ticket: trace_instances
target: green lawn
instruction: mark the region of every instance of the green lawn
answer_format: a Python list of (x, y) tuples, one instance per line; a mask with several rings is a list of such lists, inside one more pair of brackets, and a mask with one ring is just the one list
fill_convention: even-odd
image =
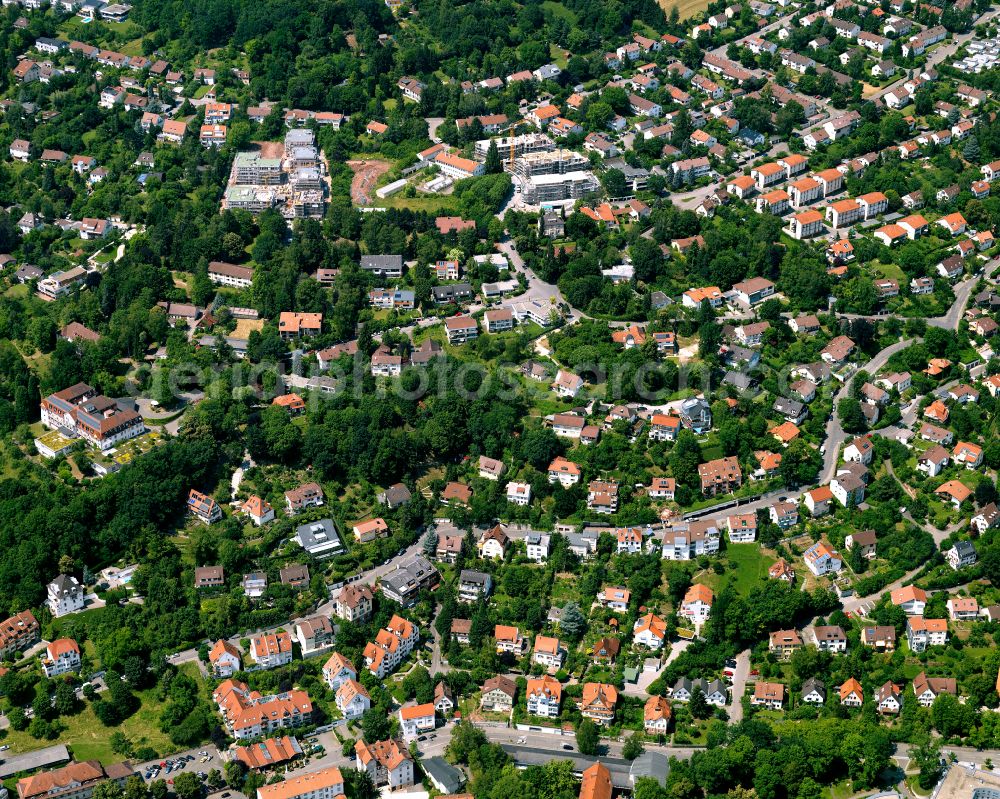
[(773, 557), (763, 554), (758, 543), (738, 544), (729, 544), (725, 548), (724, 559), (727, 563), (727, 570), (722, 576), (711, 570), (697, 581), (707, 583), (717, 594), (728, 583), (732, 583), (738, 594), (745, 596), (767, 576), (768, 569), (775, 561)]
[(138, 694), (142, 704), (138, 711), (117, 728), (107, 728), (97, 719), (89, 704), (75, 716), (59, 718), (59, 723), (65, 728), (56, 741), (38, 740), (23, 732), (8, 730), (4, 743), (11, 745), (11, 753), (19, 754), (59, 743), (70, 747), (76, 761), (96, 759), (106, 765), (121, 761), (123, 757), (112, 750), (109, 741), (112, 732), (119, 730), (136, 746), (150, 746), (162, 755), (170, 753), (176, 749), (167, 736), (159, 730), (159, 717), (163, 706), (153, 695), (153, 691), (145, 691)]
[(377, 198), (375, 203), (378, 207), (395, 208), (403, 208), (415, 211), (424, 211), (428, 213), (441, 213), (454, 210), (455, 200), (449, 196), (419, 196), (410, 198), (395, 196), (383, 199)]
[(906, 276), (902, 269), (897, 265), (892, 263), (887, 263), (878, 262), (874, 264), (875, 269), (885, 278), (895, 280), (901, 284), (906, 281)]
[(554, 17), (565, 19), (571, 26), (576, 24), (577, 18), (575, 13), (556, 0), (545, 0), (541, 3), (543, 10), (552, 13)]

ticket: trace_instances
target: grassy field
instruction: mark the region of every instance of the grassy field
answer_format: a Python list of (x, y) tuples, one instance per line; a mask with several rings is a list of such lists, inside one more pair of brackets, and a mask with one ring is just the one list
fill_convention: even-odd
[(112, 731), (119, 730), (136, 746), (150, 746), (162, 755), (175, 749), (168, 737), (159, 730), (159, 717), (163, 707), (153, 696), (151, 690), (139, 693), (141, 708), (118, 728), (106, 728), (97, 718), (89, 705), (75, 716), (59, 718), (59, 723), (65, 728), (56, 741), (38, 740), (26, 733), (9, 730), (4, 742), (10, 745), (12, 753), (23, 753), (59, 743), (68, 745), (77, 761), (96, 759), (105, 765), (121, 761), (123, 757), (112, 750), (109, 741)]
[(575, 25), (577, 21), (577, 17), (575, 13), (556, 0), (545, 0), (541, 5), (543, 10), (552, 13), (553, 16), (565, 19), (571, 25)]
[(673, 7), (677, 7), (681, 21), (695, 16), (706, 10), (709, 4), (708, 0), (658, 0), (659, 4), (668, 15)]
[(454, 210), (455, 200), (449, 196), (421, 196), (410, 198), (396, 196), (376, 200), (375, 205), (388, 208), (405, 208), (414, 211), (424, 211), (430, 213), (439, 213), (448, 212)]
[(737, 593), (743, 596), (747, 595), (752, 588), (760, 584), (761, 580), (766, 579), (768, 569), (776, 560), (762, 552), (759, 544), (727, 544), (724, 555), (729, 564), (725, 574), (719, 575), (711, 571), (696, 580), (708, 585), (717, 593), (728, 583), (732, 583)]

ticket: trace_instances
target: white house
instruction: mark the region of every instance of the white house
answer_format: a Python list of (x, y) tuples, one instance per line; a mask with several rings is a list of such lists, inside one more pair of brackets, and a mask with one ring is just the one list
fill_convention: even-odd
[(57, 578), (48, 584), (47, 591), (47, 604), (53, 616), (57, 618), (83, 609), (85, 605), (84, 591), (75, 576), (60, 574)]
[(209, 662), (211, 666), (213, 676), (222, 679), (228, 678), (241, 669), (241, 653), (234, 645), (223, 639), (219, 639), (209, 653)]
[(810, 547), (804, 554), (806, 565), (815, 576), (821, 576), (828, 573), (841, 571), (842, 563), (839, 553), (834, 550), (825, 543), (821, 541)]
[(74, 639), (62, 638), (51, 642), (45, 649), (45, 656), (42, 660), (42, 669), (46, 677), (51, 679), (57, 676), (79, 670), (81, 663), (80, 648)]
[(346, 679), (337, 690), (335, 698), (336, 705), (345, 719), (350, 720), (359, 718), (371, 708), (371, 698), (364, 686), (355, 679)]
[(666, 636), (666, 622), (656, 614), (649, 613), (639, 618), (635, 623), (633, 629), (633, 642), (652, 650), (658, 650), (663, 647)]

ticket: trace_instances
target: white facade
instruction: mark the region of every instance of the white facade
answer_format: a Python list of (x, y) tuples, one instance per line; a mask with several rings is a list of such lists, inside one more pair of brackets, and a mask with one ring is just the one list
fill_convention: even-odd
[(85, 605), (83, 588), (74, 576), (60, 575), (57, 579), (48, 584), (47, 604), (53, 616), (57, 618), (83, 609)]
[(548, 557), (550, 548), (550, 536), (543, 534), (530, 534), (525, 538), (527, 558), (532, 561), (542, 563), (546, 561)]

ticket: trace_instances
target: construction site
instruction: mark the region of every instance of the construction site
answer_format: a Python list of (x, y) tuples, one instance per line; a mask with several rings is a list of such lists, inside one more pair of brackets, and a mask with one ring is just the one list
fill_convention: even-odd
[(255, 142), (255, 150), (241, 152), (236, 155), (222, 202), (222, 209), (242, 209), (256, 215), (276, 207), (286, 219), (311, 218), (322, 218), (330, 190), (328, 165), (322, 153), (316, 145), (313, 131), (303, 128), (289, 130), (283, 142)]

